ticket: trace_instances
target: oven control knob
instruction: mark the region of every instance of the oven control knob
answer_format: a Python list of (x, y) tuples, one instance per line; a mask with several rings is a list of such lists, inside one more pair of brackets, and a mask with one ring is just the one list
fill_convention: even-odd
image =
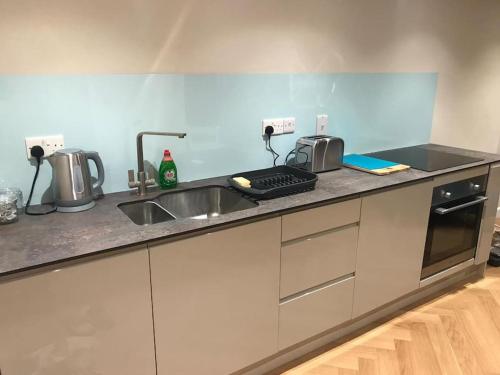
[(441, 195), (443, 198), (450, 199), (452, 195), (451, 192), (448, 192), (444, 190), (441, 190)]

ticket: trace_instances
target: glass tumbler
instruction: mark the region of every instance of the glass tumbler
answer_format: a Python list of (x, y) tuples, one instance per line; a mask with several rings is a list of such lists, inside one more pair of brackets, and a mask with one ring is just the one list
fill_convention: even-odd
[[(14, 188), (0, 188), (0, 224), (6, 224), (15, 222), (18, 220), (18, 216), (20, 209), (22, 206), (22, 194), (20, 189)], [(20, 204), (20, 207), (17, 205)]]

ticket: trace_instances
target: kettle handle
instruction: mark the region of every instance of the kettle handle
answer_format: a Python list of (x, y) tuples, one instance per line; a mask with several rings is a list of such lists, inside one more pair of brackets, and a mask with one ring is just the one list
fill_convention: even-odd
[(89, 151), (91, 152), (86, 152), (86, 155), (88, 159), (93, 160), (97, 168), (98, 175), (97, 180), (93, 185), (91, 188), (96, 189), (102, 186), (105, 177), (103, 164), (101, 159), (97, 152), (93, 151)]

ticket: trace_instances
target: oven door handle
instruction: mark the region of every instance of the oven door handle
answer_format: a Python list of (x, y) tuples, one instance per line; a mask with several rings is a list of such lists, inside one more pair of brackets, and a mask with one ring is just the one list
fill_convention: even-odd
[(468, 207), (482, 203), (489, 199), (487, 198), (489, 197), (482, 196), (478, 196), (475, 200), (449, 208), (444, 208), (440, 207), (435, 209), (434, 212), (438, 214), (443, 215), (462, 209)]

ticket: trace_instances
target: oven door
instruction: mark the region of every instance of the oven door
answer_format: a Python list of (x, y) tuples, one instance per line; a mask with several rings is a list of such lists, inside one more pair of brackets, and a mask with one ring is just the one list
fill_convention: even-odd
[(436, 206), (431, 209), (421, 277), (422, 279), (435, 274), (474, 257), (476, 250), (484, 203), (488, 198), (481, 195), (467, 198), (450, 202), (442, 205)]

